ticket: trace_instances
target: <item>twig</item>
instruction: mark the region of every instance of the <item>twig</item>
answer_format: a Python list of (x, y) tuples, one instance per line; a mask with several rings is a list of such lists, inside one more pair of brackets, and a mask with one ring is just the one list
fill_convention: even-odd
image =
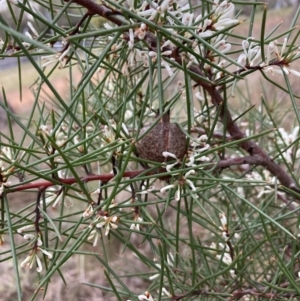
[[(86, 12), (82, 18), (79, 21), (76, 25), (72, 32), (68, 35), (70, 36), (74, 35), (78, 33), (80, 29), (80, 27), (85, 21), (88, 17), (92, 15), (91, 13), (87, 12)], [(63, 48), (60, 52), (63, 53), (68, 49), (70, 45), (70, 41), (67, 41), (67, 42)], [(71, 59), (72, 55), (72, 54), (67, 58), (66, 65), (67, 65)]]
[[(215, 138), (224, 140), (222, 139), (224, 139), (228, 142), (234, 140), (228, 135), (224, 136), (224, 134), (220, 132), (215, 132), (211, 135)], [(191, 133), (195, 132), (196, 133), (200, 134), (201, 135), (206, 135), (207, 133), (207, 131), (205, 129), (197, 127), (193, 127), (192, 129), (191, 127)]]

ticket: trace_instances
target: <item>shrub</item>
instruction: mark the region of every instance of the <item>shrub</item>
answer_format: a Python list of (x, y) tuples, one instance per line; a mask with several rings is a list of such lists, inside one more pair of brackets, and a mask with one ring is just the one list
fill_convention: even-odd
[[(1, 200), (1, 261), (12, 264), (7, 277), (14, 273), (14, 300), (33, 300), (40, 296), (53, 301), (59, 294), (58, 285), (80, 270), (86, 275), (78, 288), (68, 289), (64, 299), (87, 300), (93, 298), (91, 292), (95, 287), (103, 300), (293, 300), (299, 298), (299, 165), (299, 121), (297, 86), (293, 83), (300, 75), (296, 63), (300, 56), (297, 23), (300, 7), (295, 12), (289, 28), (281, 32), (278, 25), (268, 26), (267, 7), (258, 2), (247, 2), (252, 11), (248, 21), (240, 20), (234, 9), (240, 1), (203, 1), (195, 3), (184, 1), (136, 1), (96, 3), (90, 0), (76, 0), (56, 9), (51, 2), (41, 2), (55, 19), (51, 22), (22, 2), (14, 3), (48, 27), (40, 33), (30, 25), (33, 34), (21, 34), (3, 21), (0, 26), (7, 34), (2, 44), (2, 57), (26, 57), (30, 63), (19, 65), (19, 79), (23, 70), (32, 65), (39, 75), (33, 81), (34, 102), (28, 114), (13, 113), (9, 108), (6, 87), (1, 90), (4, 102), (0, 104), (7, 114), (8, 128), (1, 132), (0, 190)], [(61, 27), (56, 23), (72, 4), (87, 10), (76, 26), (71, 28)], [(69, 95), (61, 95), (54, 87), (53, 82), (60, 69), (67, 70)], [(107, 20), (98, 30), (89, 25), (95, 14)], [(254, 37), (253, 33), (258, 30), (261, 36)], [(77, 83), (74, 78), (79, 72), (80, 78)], [(37, 271), (38, 279), (32, 277)]]

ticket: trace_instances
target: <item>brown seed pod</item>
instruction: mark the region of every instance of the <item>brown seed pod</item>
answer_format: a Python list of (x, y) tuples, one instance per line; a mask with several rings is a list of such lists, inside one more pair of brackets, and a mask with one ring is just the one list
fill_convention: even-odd
[[(142, 139), (138, 141), (136, 145), (138, 153), (141, 158), (157, 162), (164, 162), (173, 159), (172, 157), (166, 158), (161, 154), (166, 151), (175, 154), (178, 159), (182, 159), (186, 152), (186, 137), (178, 125), (174, 123), (170, 123), (170, 116), (168, 112), (157, 125), (145, 135)], [(147, 131), (151, 126), (151, 125), (142, 128), (140, 134), (141, 135)]]

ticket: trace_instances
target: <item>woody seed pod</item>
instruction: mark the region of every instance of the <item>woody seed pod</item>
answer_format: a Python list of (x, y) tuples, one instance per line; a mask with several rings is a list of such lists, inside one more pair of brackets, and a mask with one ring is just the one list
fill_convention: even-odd
[[(165, 158), (162, 153), (166, 151), (171, 153), (175, 155), (178, 159), (182, 159), (186, 152), (186, 137), (178, 125), (174, 123), (170, 123), (170, 116), (168, 112), (167, 114), (163, 116), (161, 121), (140, 140), (138, 141), (136, 145), (139, 156), (144, 159), (153, 161), (158, 162), (163, 162), (174, 158)], [(141, 135), (147, 131), (152, 126), (150, 125), (142, 128), (140, 133)]]

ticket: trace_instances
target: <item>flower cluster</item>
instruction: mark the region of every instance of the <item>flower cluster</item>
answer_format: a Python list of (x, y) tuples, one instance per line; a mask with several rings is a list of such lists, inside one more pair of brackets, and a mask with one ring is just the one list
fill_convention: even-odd
[[(121, 128), (119, 133), (120, 137), (117, 137), (117, 132), (116, 134), (117, 126), (116, 122), (112, 119), (111, 118), (109, 126), (107, 125), (104, 126), (102, 140), (103, 138), (103, 148), (106, 147), (111, 147), (114, 143), (119, 145), (113, 150), (114, 155), (120, 155), (122, 147), (119, 144), (121, 143), (129, 137), (129, 132), (124, 122), (121, 124)], [(106, 152), (107, 156), (110, 156), (110, 152)]]
[[(268, 194), (276, 192), (274, 188), (277, 181), (277, 177), (273, 177), (268, 170), (263, 170), (263, 176), (258, 173), (259, 172), (254, 171), (249, 174), (246, 175), (246, 178), (252, 180), (260, 181), (266, 184), (260, 186), (256, 184), (254, 184), (258, 193), (257, 197), (258, 199), (262, 197), (264, 194)], [(285, 195), (285, 193), (280, 191), (277, 191), (278, 194)]]
[[(199, 63), (197, 58), (202, 57), (203, 53), (207, 53), (206, 57), (214, 61), (215, 51), (207, 52), (201, 42), (201, 38), (211, 38), (210, 44), (218, 51), (222, 53), (227, 53), (231, 48), (231, 44), (227, 42), (223, 34), (215, 34), (227, 28), (240, 24), (238, 20), (234, 18), (234, 4), (228, 1), (223, 1), (215, 0), (212, 5), (212, 9), (209, 13), (205, 12), (197, 16), (190, 12), (190, 2), (186, 0), (163, 0), (160, 4), (154, 1), (148, 1), (138, 2), (131, 0), (127, 0), (128, 7), (138, 15), (149, 20), (153, 21), (163, 27), (166, 25), (165, 29), (173, 36), (179, 38), (182, 36), (187, 39), (191, 39), (193, 50), (195, 54), (186, 53), (186, 58), (188, 61), (188, 66), (194, 63)], [(137, 61), (141, 62), (144, 67), (148, 67), (149, 61), (156, 62), (158, 53), (152, 48), (149, 52), (140, 50), (134, 47), (136, 41), (147, 39), (148, 27), (145, 23), (141, 23), (140, 26), (134, 29), (129, 29), (128, 34), (124, 35), (122, 42), (113, 46), (113, 52), (120, 50), (124, 47), (124, 41), (126, 42), (130, 51), (128, 58), (128, 63), (129, 67), (134, 67)], [(174, 72), (171, 67), (174, 60), (172, 50), (174, 44), (169, 38), (163, 38), (161, 44), (160, 59), (161, 65), (168, 72), (169, 76), (173, 76)], [(174, 25), (185, 26), (184, 33), (176, 31)], [(106, 23), (104, 28), (113, 29), (111, 25)], [(123, 73), (128, 73), (130, 68), (126, 68)], [(134, 20), (129, 21), (133, 24), (137, 22)], [(209, 68), (209, 66), (204, 67)]]
[(143, 219), (140, 215), (139, 212), (135, 212), (137, 213), (134, 213), (133, 223), (131, 224), (130, 229), (133, 230), (140, 231), (140, 223), (144, 222), (143, 221)]
[(28, 267), (30, 270), (33, 266), (35, 262), (37, 265), (37, 269), (35, 270), (39, 273), (42, 272), (42, 264), (40, 259), (38, 255), (39, 250), (40, 251), (47, 256), (49, 260), (52, 259), (52, 254), (49, 252), (39, 247), (35, 248), (34, 248), (26, 258), (21, 262), (20, 266), (23, 267)]
[[(54, 132), (53, 129), (48, 129), (50, 128), (46, 125), (41, 125), (38, 132), (42, 141), (44, 145), (44, 149), (46, 150), (48, 154), (53, 154), (54, 150), (55, 152), (55, 146), (60, 147), (60, 148), (64, 146), (67, 140), (67, 136), (65, 134), (62, 130), (61, 127)], [(56, 146), (51, 144), (50, 137), (54, 140)]]
[(262, 54), (261, 47), (258, 43), (253, 41), (255, 37), (250, 37), (242, 42), (243, 53), (238, 57), (237, 62), (238, 64), (244, 66), (246, 70), (249, 67), (257, 66), (262, 69), (266, 72), (273, 74), (271, 75), (278, 74), (283, 75), (284, 73), (288, 75), (292, 74), (296, 76), (300, 77), (300, 72), (290, 68), (290, 63), (296, 58), (300, 56), (300, 48), (297, 49), (288, 53), (286, 52), (288, 39), (284, 38), (280, 51), (279, 48), (279, 42), (276, 40), (272, 41), (268, 44), (267, 49), (266, 55), (263, 62), (261, 55)]
[[(189, 179), (188, 179), (191, 175), (195, 174), (195, 170), (190, 170), (184, 174), (181, 178), (177, 180), (172, 184), (167, 185), (160, 189), (160, 192), (163, 193), (171, 189), (176, 189), (175, 196), (175, 200), (178, 201), (181, 199), (181, 195), (183, 187), (188, 187), (191, 191), (194, 197), (198, 197), (195, 193), (197, 189), (196, 188), (193, 182)], [(175, 163), (169, 164), (166, 166), (166, 170), (169, 171), (176, 165), (177, 165), (179, 161), (175, 155), (171, 153), (167, 152), (163, 152), (163, 156), (168, 157), (172, 157), (177, 160), (176, 161)]]
[(154, 301), (153, 297), (151, 295), (147, 290), (143, 295), (139, 295), (138, 298), (139, 300), (144, 301), (142, 300), (150, 301)]
[[(214, 250), (212, 251), (215, 255), (215, 256), (218, 260), (222, 260), (223, 263), (227, 265), (229, 265), (232, 263), (232, 259), (229, 253), (229, 248), (227, 244), (224, 244), (220, 242), (217, 247), (216, 243), (211, 243), (210, 248)], [(218, 248), (224, 252), (221, 254), (219, 254), (219, 252)]]
[(202, 135), (196, 139), (193, 140), (191, 144), (192, 149), (189, 153), (189, 162), (185, 165), (188, 166), (192, 166), (190, 167), (197, 166), (196, 162), (200, 161), (205, 162), (210, 161), (210, 158), (202, 155), (202, 152), (204, 152), (210, 148), (210, 145), (206, 142), (208, 138), (207, 135)]
[(107, 236), (112, 228), (114, 230), (118, 228), (118, 227), (117, 223), (119, 219), (116, 215), (108, 216), (108, 213), (106, 212), (99, 211), (96, 215), (92, 222), (90, 223), (89, 228), (92, 229), (90, 234), (88, 238), (88, 240), (90, 240), (94, 239), (94, 244), (93, 242), (94, 247), (97, 244), (98, 238), (100, 234), (98, 230), (96, 229), (100, 229), (104, 227), (105, 231), (105, 236)]
[[(287, 163), (291, 164), (293, 162), (294, 150), (293, 143), (298, 140), (299, 134), (299, 126), (295, 126), (297, 127), (294, 127), (291, 133), (285, 132), (287, 131), (283, 128), (279, 128), (278, 131), (278, 135), (276, 135), (276, 141), (278, 145), (279, 146), (285, 148), (289, 147), (289, 148), (282, 152), (282, 157), (283, 156)], [(300, 150), (298, 149), (295, 154), (296, 159), (300, 158)], [(288, 146), (292, 145), (291, 147)]]
[[(168, 267), (174, 267), (174, 261), (175, 263), (174, 257), (170, 251), (167, 255), (167, 262), (166, 262)], [(149, 280), (153, 281), (155, 279), (159, 277), (160, 277), (161, 271), (162, 273), (161, 268), (161, 264), (157, 263), (155, 264), (157, 268), (159, 271), (159, 273), (155, 273), (155, 274), (149, 277)]]
[(117, 216), (113, 216), (109, 217), (105, 215), (98, 214), (96, 218), (94, 220), (89, 226), (90, 229), (92, 229), (88, 237), (88, 241), (93, 241), (93, 247), (96, 247), (99, 239), (101, 235), (100, 229), (104, 227), (105, 231), (105, 235), (106, 237), (109, 233), (111, 229), (116, 229), (118, 228), (117, 221), (118, 223), (118, 218)]
[[(34, 245), (31, 251), (27, 257), (21, 262), (20, 266), (23, 267), (28, 267), (30, 270), (33, 266), (35, 262), (37, 266), (37, 269), (36, 269), (38, 273), (42, 272), (42, 264), (41, 260), (38, 255), (39, 253), (40, 252), (47, 256), (49, 260), (53, 257), (52, 253), (46, 250), (41, 247), (43, 243), (39, 235), (35, 235), (30, 233), (23, 235), (23, 238), (30, 241), (31, 242), (29, 243)], [(18, 229), (18, 233), (22, 234), (24, 231), (29, 229), (29, 228), (34, 225), (27, 225)]]
[[(279, 74), (283, 75), (284, 73), (288, 75), (291, 74), (300, 77), (300, 72), (297, 71), (290, 68), (289, 63), (297, 57), (300, 56), (300, 48), (299, 48), (295, 51), (293, 51), (287, 55), (285, 53), (286, 48), (287, 44), (287, 38), (285, 38), (281, 48), (281, 51), (279, 51), (278, 46), (278, 42), (277, 40), (270, 42), (268, 46), (266, 59), (264, 63), (261, 65), (263, 66), (265, 71), (269, 72), (273, 75), (274, 74)], [(276, 68), (274, 67), (279, 66)], [(273, 59), (272, 57), (273, 54)]]
[(11, 182), (8, 182), (8, 177), (13, 174), (13, 173), (15, 169), (15, 164), (16, 160), (12, 151), (11, 147), (10, 147), (5, 146), (1, 148), (0, 153), (0, 196), (3, 194), (4, 188), (9, 186)]

